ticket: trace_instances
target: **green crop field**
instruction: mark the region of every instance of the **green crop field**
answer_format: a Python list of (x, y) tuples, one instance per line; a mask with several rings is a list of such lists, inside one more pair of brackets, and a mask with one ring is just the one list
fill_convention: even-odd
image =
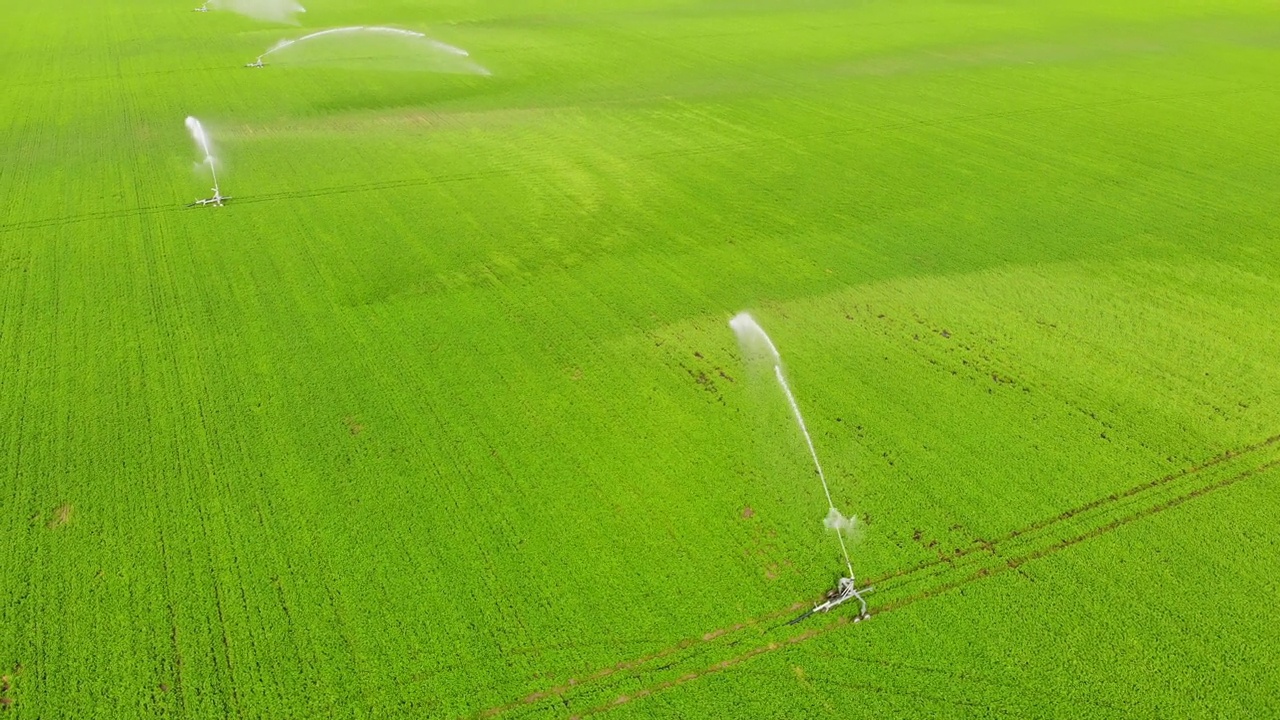
[[(1259, 718), (1280, 716), (1280, 4), (1271, 0), (312, 0), (294, 27), (229, 11), (191, 12), (195, 0), (0, 0), (0, 718)], [(853, 602), (787, 626), (820, 599), (845, 568), (807, 448), (773, 376), (746, 362), (728, 320), (749, 310), (776, 342), (838, 507), (860, 519), (850, 554), (872, 614), (860, 622)], [(415, 56), (380, 57), (377, 37), (344, 54), (335, 35), (243, 67), (281, 40), (355, 24), (408, 29), (468, 53), (469, 71)], [(211, 185), (185, 117), (198, 117), (212, 139), (225, 207), (185, 207)]]

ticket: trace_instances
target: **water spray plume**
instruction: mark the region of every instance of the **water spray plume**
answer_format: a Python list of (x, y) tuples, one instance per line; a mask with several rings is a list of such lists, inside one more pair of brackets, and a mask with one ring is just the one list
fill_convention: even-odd
[(213, 196), (209, 198), (195, 201), (191, 206), (205, 206), (210, 205), (221, 206), (224, 200), (231, 199), (221, 195), (216, 172), (216, 160), (212, 153), (208, 136), (199, 120), (189, 115), (185, 121), (186, 125), (203, 156), (200, 163), (209, 167), (213, 185), (212, 190)]
[(185, 124), (191, 133), (198, 146), (204, 154), (203, 161), (212, 165), (214, 161), (210, 148), (207, 135), (204, 130), (200, 122), (196, 118), (188, 116), (185, 121)]
[[(433, 53), (438, 53), (459, 58), (468, 58), (469, 54), (466, 50), (433, 39), (420, 32), (391, 27), (375, 26), (350, 26), (316, 31), (295, 39), (283, 39), (258, 56), (255, 61), (245, 66), (259, 68), (264, 67), (266, 57), (289, 48), (306, 44), (317, 39), (336, 36), (351, 36), (356, 35), (374, 37), (378, 35), (416, 42), (418, 51), (424, 49)], [(486, 75), (490, 74), (486, 69), (473, 63), (468, 63), (459, 66), (465, 71)]]
[(822, 485), (829, 509), (824, 521), (825, 526), (835, 531), (849, 574), (847, 579), (842, 579), (835, 596), (816, 608), (812, 612), (824, 611), (852, 597), (856, 597), (862, 604), (862, 615), (866, 615), (866, 607), (854, 584), (854, 572), (844, 537), (844, 533), (854, 528), (855, 518), (845, 516), (835, 507), (821, 463), (799, 407), (783, 370), (781, 357), (776, 347), (763, 329), (749, 313), (742, 312), (732, 318), (730, 324), (745, 355), (750, 356), (763, 354), (772, 365), (775, 377), (787, 400), (796, 422), (803, 436)]
[(852, 532), (856, 524), (856, 518), (852, 517), (845, 517), (839, 510), (834, 507), (830, 507), (827, 515), (823, 521), (824, 526), (837, 532)]

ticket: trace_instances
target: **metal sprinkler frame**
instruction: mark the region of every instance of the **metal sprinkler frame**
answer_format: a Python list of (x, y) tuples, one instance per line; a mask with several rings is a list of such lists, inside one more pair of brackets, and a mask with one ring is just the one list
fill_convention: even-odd
[(874, 586), (869, 586), (859, 590), (853, 577), (841, 577), (835, 589), (828, 593), (827, 599), (785, 624), (794, 625), (817, 613), (825, 613), (852, 599), (856, 599), (860, 605), (859, 613), (854, 618), (853, 622), (859, 622), (871, 617), (867, 604), (861, 593), (874, 592)]
[(223, 206), (225, 201), (232, 200), (231, 196), (222, 196), (216, 184), (212, 189), (213, 193), (211, 197), (203, 199), (198, 199), (186, 206), (189, 207), (197, 207), (214, 206), (219, 207)]

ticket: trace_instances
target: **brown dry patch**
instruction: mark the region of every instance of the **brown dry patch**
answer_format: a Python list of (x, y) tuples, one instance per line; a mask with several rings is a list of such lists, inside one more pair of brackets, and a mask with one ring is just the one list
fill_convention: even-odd
[(745, 519), (749, 519), (755, 516), (755, 510), (749, 506), (745, 506), (741, 513), (741, 517)]
[(73, 506), (67, 502), (55, 509), (53, 518), (47, 523), (47, 527), (52, 530), (62, 527), (70, 523), (73, 513)]
[(357, 421), (357, 419), (353, 416), (347, 416), (343, 421), (352, 436), (359, 436), (363, 431), (365, 426)]

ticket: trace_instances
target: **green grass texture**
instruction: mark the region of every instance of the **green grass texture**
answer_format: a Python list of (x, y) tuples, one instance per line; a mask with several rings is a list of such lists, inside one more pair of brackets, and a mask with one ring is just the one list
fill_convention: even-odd
[[(222, 11), (193, 13), (191, 0), (0, 1), (0, 718), (1259, 718), (1279, 715), (1280, 580), (1280, 8), (1273, 0), (442, 0), (313, 0), (293, 27)], [(872, 616), (858, 623), (850, 606), (785, 626), (819, 599), (844, 567), (807, 450), (774, 379), (747, 366), (727, 321), (749, 310), (776, 342), (839, 508), (864, 526), (851, 552)], [(364, 59), (365, 50), (243, 67), (280, 40), (350, 24), (400, 27), (465, 50), (489, 75)], [(212, 135), (226, 207), (186, 208), (210, 186), (183, 119), (195, 115)]]

